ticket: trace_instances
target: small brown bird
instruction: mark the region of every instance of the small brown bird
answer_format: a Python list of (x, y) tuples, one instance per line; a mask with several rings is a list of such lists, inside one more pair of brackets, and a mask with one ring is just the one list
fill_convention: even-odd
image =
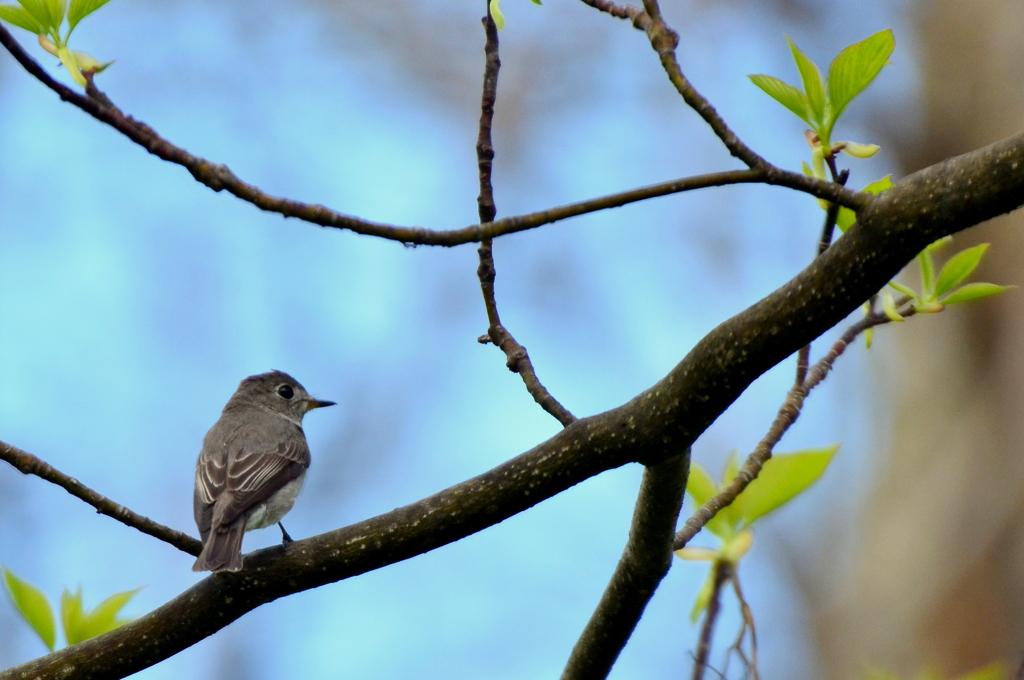
[(222, 411), (222, 415), (206, 435), (197, 461), (194, 498), (194, 515), (203, 543), (203, 550), (193, 566), (193, 571), (239, 571), (242, 567), (241, 546), (244, 532), (278, 523), (284, 544), (291, 541), (280, 520), (292, 507), (301, 488), (311, 458), (302, 427), (303, 416), (312, 409), (334, 405), (335, 402), (313, 399), (294, 378), (278, 370), (245, 378)]

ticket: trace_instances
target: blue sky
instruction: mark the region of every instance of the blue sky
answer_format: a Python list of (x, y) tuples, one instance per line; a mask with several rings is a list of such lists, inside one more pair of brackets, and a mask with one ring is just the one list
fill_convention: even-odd
[[(274, 368), (289, 371), (315, 395), (340, 403), (305, 420), (314, 459), (305, 492), (286, 522), (294, 537), (313, 535), (409, 503), (481, 472), (555, 434), (559, 425), (536, 406), (498, 351), (475, 342), (486, 326), (473, 248), (414, 249), (262, 213), (226, 194), (216, 194), (65, 103), (0, 55), (0, 436), (140, 513), (193, 534), (191, 478), (201, 439), (242, 377)], [(312, 201), (373, 220), (438, 228), (462, 227), (476, 220), (475, 122), (482, 57), (481, 7), (385, 5), (386, 23), (355, 4), (332, 9), (318, 3), (113, 1), (78, 29), (72, 46), (117, 62), (99, 81), (117, 104), (190, 152), (221, 162), (270, 193)], [(267, 605), (139, 677), (247, 678), (550, 677), (559, 672), (622, 550), (641, 472), (633, 465), (606, 473), (474, 537), (401, 564)], [(659, 199), (502, 238), (494, 246), (502, 320), (530, 352), (542, 381), (578, 416), (619, 405), (663, 376), (710, 329), (791, 278), (810, 260), (822, 215), (814, 200), (782, 189), (743, 186)], [(688, 174), (738, 167), (671, 88), (642, 34), (576, 3), (505, 0), (494, 178), (499, 215), (522, 213)], [(806, 154), (800, 122), (748, 83), (746, 73), (763, 72), (796, 79), (783, 36), (789, 33), (823, 66), (839, 48), (890, 25), (898, 31), (895, 61), (836, 135), (871, 142), (863, 116), (890, 108), (913, 113), (913, 52), (897, 7), (821, 1), (804, 21), (739, 1), (715, 4), (665, 2), (668, 18), (683, 34), (679, 55), (687, 74), (745, 140), (773, 162), (795, 169)], [(141, 615), (195, 583), (190, 557), (105, 518), (51, 485), (0, 467), (0, 562), (51, 594), (82, 584), (88, 606), (115, 591), (145, 586), (127, 612)], [(784, 540), (813, 548), (824, 518), (858, 497), (843, 481), (871, 460), (873, 407), (858, 348), (814, 399), (781, 450), (843, 442), (842, 454), (819, 487), (768, 524), (741, 572), (759, 623), (764, 673), (799, 678), (814, 675), (809, 629), (791, 576), (772, 548)], [(686, 617), (703, 575), (699, 566), (675, 564), (612, 676), (663, 677), (689, 667), (695, 631)], [(697, 443), (693, 456), (716, 472), (731, 449), (749, 450), (766, 428), (792, 377), (789, 365), (765, 375)], [(0, 602), (0, 667), (34, 658), (43, 647)], [(859, 187), (893, 169), (884, 155), (855, 166), (851, 184)], [(16, 35), (58, 78), (69, 80), (25, 32)], [(279, 540), (274, 530), (247, 535), (246, 551)], [(719, 637), (730, 638), (738, 620), (728, 614)]]

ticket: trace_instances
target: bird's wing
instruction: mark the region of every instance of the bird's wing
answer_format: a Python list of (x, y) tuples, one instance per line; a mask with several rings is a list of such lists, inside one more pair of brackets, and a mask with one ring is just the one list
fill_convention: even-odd
[[(233, 445), (239, 434), (237, 426), (233, 431), (228, 432), (222, 420), (217, 422), (207, 435), (197, 461), (194, 494), (194, 515), (202, 540), (205, 542), (211, 528), (213, 516), (213, 505), (227, 488), (227, 454), (228, 446)], [(219, 441), (219, 445), (213, 445), (213, 441)]]
[(213, 522), (221, 526), (227, 526), (243, 515), (247, 511), (267, 499), (289, 482), (299, 477), (309, 465), (310, 460), (309, 449), (303, 436), (280, 442), (272, 451), (262, 447), (247, 446), (236, 449), (228, 458), (225, 477), (226, 493), (222, 494), (214, 510)]

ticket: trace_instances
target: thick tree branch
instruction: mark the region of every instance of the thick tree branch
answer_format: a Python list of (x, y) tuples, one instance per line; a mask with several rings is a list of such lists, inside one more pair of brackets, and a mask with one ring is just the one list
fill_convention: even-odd
[(863, 208), (856, 225), (790, 282), (709, 332), (664, 379), (617, 409), (576, 421), (544, 443), (482, 475), (413, 504), (351, 526), (292, 543), (251, 553), (242, 572), (213, 574), (158, 609), (114, 631), (0, 673), (0, 680), (36, 678), (120, 678), (152, 665), (201, 640), (256, 607), (284, 596), (354, 576), (434, 549), (491, 526), (601, 472), (633, 461), (653, 466), (687, 448), (755, 379), (834, 325), (876, 292), (924, 247), (938, 239), (1014, 209), (1024, 203), (1024, 133), (938, 164), (909, 176)]
[(155, 522), (144, 516), (138, 514), (83, 485), (77, 480), (57, 470), (46, 462), (31, 454), (9, 444), (0, 441), (0, 459), (4, 460), (24, 474), (32, 474), (59, 486), (72, 495), (95, 507), (98, 513), (106, 515), (122, 523), (170, 544), (182, 551), (194, 556), (198, 555), (202, 548), (200, 541), (188, 535)]
[(628, 541), (614, 573), (596, 609), (575, 646), (561, 676), (562, 680), (594, 680), (606, 677), (629, 639), (653, 594), (670, 567), (672, 558), (672, 540), (686, 485), (690, 457), (688, 452), (646, 468), (637, 500)]
[(451, 247), (536, 228), (572, 217), (665, 195), (714, 186), (739, 183), (765, 183), (788, 187), (856, 209), (870, 201), (870, 196), (844, 189), (838, 190), (830, 183), (769, 167), (765, 170), (729, 171), (684, 178), (527, 214), (451, 230), (433, 230), (420, 227), (404, 227), (369, 221), (340, 213), (323, 206), (269, 195), (238, 178), (228, 167), (194, 155), (161, 137), (149, 126), (106, 103), (110, 100), (97, 91), (95, 98), (82, 95), (52, 78), (17, 42), (0, 23), (0, 42), (28, 72), (66, 101), (117, 130), (162, 160), (180, 165), (189, 171), (197, 181), (216, 191), (225, 190), (260, 209), (325, 227), (336, 228), (407, 244)]

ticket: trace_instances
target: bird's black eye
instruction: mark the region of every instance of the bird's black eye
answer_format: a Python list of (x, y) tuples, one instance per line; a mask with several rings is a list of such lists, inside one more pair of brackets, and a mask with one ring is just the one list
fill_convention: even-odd
[(287, 400), (293, 399), (294, 392), (291, 386), (284, 384), (279, 387), (277, 391), (280, 396)]

